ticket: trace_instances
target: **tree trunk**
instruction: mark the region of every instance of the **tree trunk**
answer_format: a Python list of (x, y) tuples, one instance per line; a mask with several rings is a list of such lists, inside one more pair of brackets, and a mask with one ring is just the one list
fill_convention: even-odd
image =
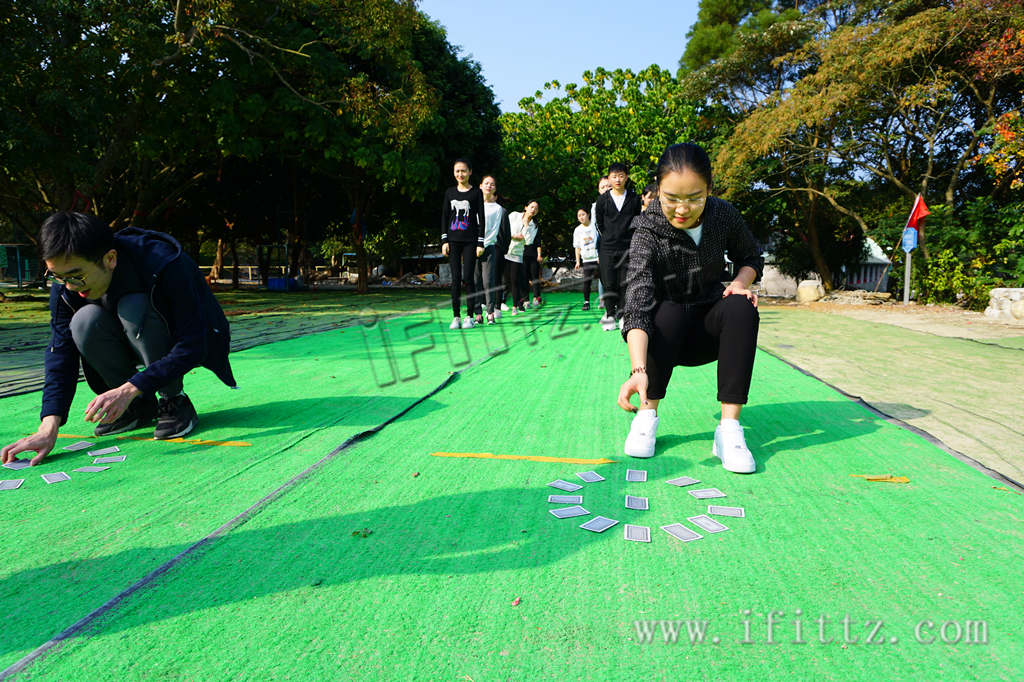
[(357, 291), (360, 293), (366, 293), (368, 290), (368, 266), (367, 255), (364, 243), (361, 240), (356, 243), (357, 264), (358, 272), (358, 278)]
[(237, 249), (237, 239), (233, 235), (230, 242), (230, 246), (232, 261), (232, 289), (238, 289), (239, 285), (239, 263)]
[(821, 249), (817, 221), (817, 197), (812, 195), (809, 207), (806, 214), (807, 232), (812, 259), (821, 278), (823, 287), (826, 293), (831, 292), (833, 288), (832, 274), (825, 260)]
[(357, 192), (351, 192), (350, 195), (354, 200), (355, 207), (352, 220), (353, 240), (356, 249), (358, 276), (357, 291), (365, 294), (368, 290), (368, 267), (367, 256), (363, 236), (364, 227), (363, 223), (365, 211), (369, 200), (369, 196), (362, 196)]
[(218, 239), (217, 242), (216, 253), (214, 261), (209, 274), (209, 279), (212, 284), (221, 278), (224, 256), (224, 243), (223, 239)]

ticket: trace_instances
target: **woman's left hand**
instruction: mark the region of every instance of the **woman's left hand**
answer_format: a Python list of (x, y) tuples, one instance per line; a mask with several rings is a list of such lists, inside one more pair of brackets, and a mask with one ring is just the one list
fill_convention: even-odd
[(723, 293), (722, 297), (725, 298), (731, 295), (741, 295), (746, 297), (756, 309), (758, 301), (757, 294), (745, 287), (741, 282), (733, 281), (728, 285)]
[(479, 258), (483, 256), (484, 252), (484, 248), (480, 246), (476, 247), (476, 257)]

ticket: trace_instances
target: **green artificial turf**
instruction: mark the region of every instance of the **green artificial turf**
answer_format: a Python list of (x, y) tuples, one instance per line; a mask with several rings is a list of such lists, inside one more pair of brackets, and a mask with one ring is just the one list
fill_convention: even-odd
[[(1016, 679), (1022, 674), (1024, 584), (1017, 566), (1024, 550), (1022, 497), (765, 353), (758, 355), (751, 400), (742, 417), (759, 472), (745, 477), (725, 472), (709, 453), (716, 418), (714, 366), (678, 370), (662, 408), (657, 457), (640, 461), (620, 455), (630, 416), (613, 405), (628, 365), (619, 336), (594, 328), (600, 311), (561, 313), (577, 296), (552, 296), (542, 310), (469, 332), (440, 331), (448, 315), (409, 315), (381, 328), (332, 332), (261, 346), (232, 356), (245, 391), (231, 393), (200, 372), (187, 385), (203, 386), (203, 439), (248, 439), (250, 449), (130, 441), (127, 463), (47, 487), (37, 476), (21, 490), (0, 494), (0, 506), (9, 522), (0, 594), (6, 624), (1, 665), (9, 665), (200, 539), (358, 432), (393, 416), (443, 383), (454, 368), (461, 374), (395, 422), (341, 452), (222, 537), (201, 546), (21, 673), (45, 679), (492, 679)], [(746, 507), (746, 519), (720, 518), (731, 530), (683, 545), (657, 528), (705, 511), (707, 504), (664, 482), (684, 474), (727, 493), (719, 503)], [(584, 507), (622, 522), (600, 536), (578, 528), (583, 518), (557, 520), (549, 514), (547, 482), (593, 468), (607, 480), (583, 486)], [(589, 466), (531, 461), (432, 457), (436, 451), (614, 459), (615, 463)], [(942, 623), (986, 620), (988, 644), (942, 643)], [(665, 643), (659, 621), (708, 621), (705, 643)], [(32, 395), (0, 401), (12, 423), (32, 416)], [(622, 523), (652, 526), (652, 544), (624, 542)], [(624, 510), (625, 493), (650, 497), (650, 511)], [(908, 484), (870, 482), (850, 474), (907, 475)], [(931, 620), (931, 644), (915, 642), (915, 625)], [(625, 483), (626, 467), (648, 470), (647, 483)], [(880, 621), (879, 644), (866, 644), (867, 621)], [(781, 612), (772, 643), (767, 643), (767, 613)], [(642, 643), (637, 620), (654, 626), (654, 642)], [(800, 609), (805, 644), (794, 642), (796, 609)], [(85, 460), (69, 454), (44, 472)], [(825, 618), (827, 643), (818, 642), (819, 615)], [(851, 642), (843, 642), (843, 617), (849, 615)]]

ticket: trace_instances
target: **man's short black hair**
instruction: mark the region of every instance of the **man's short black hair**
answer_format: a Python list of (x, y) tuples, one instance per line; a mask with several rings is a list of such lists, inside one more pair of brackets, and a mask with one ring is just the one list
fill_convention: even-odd
[(79, 256), (93, 262), (99, 263), (105, 254), (113, 248), (113, 232), (109, 227), (93, 215), (67, 211), (61, 211), (50, 216), (42, 225), (39, 236), (40, 256), (45, 261), (61, 257)]
[(628, 169), (626, 164), (616, 162), (609, 165), (608, 175), (615, 172), (620, 172), (624, 173), (628, 175)]

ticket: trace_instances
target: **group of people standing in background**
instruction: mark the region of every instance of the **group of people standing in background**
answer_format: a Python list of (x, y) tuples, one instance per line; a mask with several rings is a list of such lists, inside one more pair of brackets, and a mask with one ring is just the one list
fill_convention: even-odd
[[(533, 200), (528, 201), (521, 211), (510, 212), (498, 203), (496, 179), (490, 175), (484, 176), (479, 188), (469, 184), (473, 168), (468, 160), (459, 158), (454, 162), (453, 172), (457, 185), (446, 191), (442, 208), (442, 254), (448, 258), (451, 271), (451, 296), (453, 315), (450, 329), (467, 329), (483, 323), (492, 324), (506, 311), (514, 315), (532, 305), (540, 305), (540, 265), (543, 259), (538, 225), (534, 219), (539, 211), (539, 203)], [(463, 287), (466, 295), (466, 316), (461, 316)], [(512, 306), (507, 304), (510, 295)]]
[[(721, 420), (715, 430), (712, 452), (729, 472), (752, 473), (757, 469), (738, 418), (747, 399), (752, 378), (758, 326), (757, 296), (750, 288), (764, 268), (759, 246), (736, 208), (714, 196), (710, 157), (694, 143), (668, 146), (659, 160), (655, 180), (639, 195), (629, 186), (627, 165), (613, 162), (598, 184), (599, 198), (589, 208), (579, 208), (573, 238), (576, 268), (583, 271), (583, 310), (589, 310), (591, 285), (595, 274), (599, 274), (599, 295), (604, 312), (600, 322), (606, 332), (618, 328), (628, 348), (631, 370), (618, 395), (618, 406), (635, 414), (623, 449), (626, 455), (643, 458), (654, 456), (659, 409), (675, 367), (691, 367), (716, 362)], [(472, 169), (468, 160), (458, 159), (452, 167), (457, 186), (446, 190), (442, 212), (442, 251), (451, 264), (452, 329), (469, 328), (485, 321), (490, 325), (507, 309), (515, 314), (540, 303), (539, 203), (531, 199), (518, 211), (509, 212), (497, 202), (495, 177), (486, 175), (478, 188), (470, 184)], [(727, 253), (736, 270), (732, 282), (722, 283)], [(462, 287), (466, 287), (466, 317), (461, 316)], [(639, 409), (629, 401), (634, 393), (641, 399)], [(511, 293), (512, 307), (505, 303)]]

